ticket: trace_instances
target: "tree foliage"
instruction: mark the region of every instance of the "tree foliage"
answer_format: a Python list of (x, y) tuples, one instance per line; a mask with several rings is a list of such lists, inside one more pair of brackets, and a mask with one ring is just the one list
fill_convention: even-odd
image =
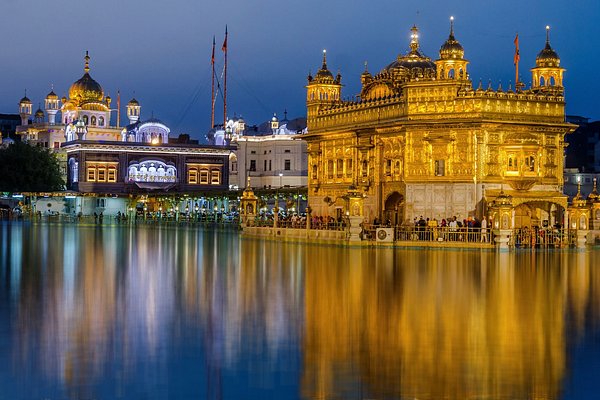
[(60, 164), (55, 154), (51, 153), (48, 149), (19, 142), (16, 142), (6, 148), (0, 150), (0, 191), (9, 192), (48, 192), (62, 190), (64, 187), (64, 183), (60, 169)]

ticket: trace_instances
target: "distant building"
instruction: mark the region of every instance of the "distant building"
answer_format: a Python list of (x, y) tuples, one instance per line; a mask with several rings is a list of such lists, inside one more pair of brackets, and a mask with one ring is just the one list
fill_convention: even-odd
[(567, 116), (566, 121), (579, 126), (572, 134), (566, 136), (565, 140), (568, 145), (566, 149), (566, 163), (565, 167), (571, 169), (576, 169), (580, 172), (593, 173), (600, 173), (600, 121), (596, 121), (590, 122), (588, 118), (577, 116)]
[(256, 188), (303, 187), (307, 186), (307, 161), (306, 142), (299, 139), (306, 133), (306, 120), (302, 118), (287, 120), (287, 111), (281, 121), (274, 115), (272, 119), (257, 126), (248, 126), (242, 118), (235, 118), (228, 121), (224, 131), (221, 127), (210, 132), (207, 136), (209, 142), (218, 145), (231, 144), (235, 149), (230, 159), (230, 184), (232, 188), (242, 188), (246, 186), (247, 178), (251, 177), (251, 185)]
[[(25, 142), (52, 149), (61, 160), (68, 190), (76, 194), (89, 194), (104, 199), (101, 203), (89, 196), (80, 197), (75, 200), (76, 206), (69, 206), (69, 212), (90, 213), (96, 206), (100, 210), (125, 211), (126, 203), (150, 196), (185, 194), (189, 196), (227, 191), (229, 184), (229, 157), (231, 152), (229, 147), (200, 145), (186, 134), (172, 139), (169, 126), (154, 117), (142, 121), (140, 103), (134, 98), (126, 104), (126, 113), (129, 124), (124, 127), (119, 126), (119, 116), (116, 126), (111, 126), (112, 115), (111, 98), (105, 95), (103, 87), (90, 76), (90, 58), (86, 51), (83, 76), (70, 86), (67, 97), (60, 99), (53, 89), (44, 99), (44, 110), (32, 111), (32, 101), (26, 96), (19, 101), (20, 125), (16, 127), (16, 132)], [(149, 202), (148, 204), (158, 207), (158, 202)], [(60, 211), (49, 206), (48, 210)], [(120, 196), (123, 200), (113, 199)]]

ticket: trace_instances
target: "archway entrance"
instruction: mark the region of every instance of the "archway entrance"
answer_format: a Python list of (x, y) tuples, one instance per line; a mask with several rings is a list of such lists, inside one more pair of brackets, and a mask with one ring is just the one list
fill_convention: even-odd
[(398, 225), (402, 223), (404, 218), (404, 197), (399, 193), (395, 191), (390, 194), (386, 199), (384, 208), (383, 223), (388, 224), (394, 225)]
[(562, 206), (551, 202), (541, 201), (534, 201), (532, 202), (523, 203), (515, 207), (514, 218), (514, 224), (515, 228), (531, 228), (535, 227), (542, 228), (552, 227), (556, 225), (563, 225), (563, 220), (564, 210)]

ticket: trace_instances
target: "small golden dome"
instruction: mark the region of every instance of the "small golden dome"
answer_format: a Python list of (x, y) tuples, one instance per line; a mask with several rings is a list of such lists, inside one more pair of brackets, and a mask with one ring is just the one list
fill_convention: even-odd
[(40, 109), (42, 108), (38, 108), (36, 112), (35, 111), (35, 116), (36, 118), (39, 117), (43, 118), (44, 116), (44, 112)]
[(32, 104), (30, 99), (26, 96), (24, 96), (20, 101), (19, 103), (22, 104)]
[(462, 59), (464, 56), (464, 49), (462, 46), (455, 38), (453, 30), (453, 17), (451, 17), (451, 22), (450, 33), (448, 38), (441, 47), (439, 53), (441, 59)]
[(538, 54), (536, 58), (536, 67), (560, 67), (560, 59), (556, 51), (551, 48), (549, 41), (549, 25), (546, 28), (546, 43), (544, 48)]
[(79, 100), (80, 102), (89, 101), (102, 101), (104, 97), (104, 93), (102, 88), (99, 83), (94, 80), (89, 74), (89, 60), (90, 58), (86, 50), (84, 74), (81, 78), (72, 84), (69, 90), (69, 98), (73, 100)]
[(428, 57), (421, 53), (420, 49), (418, 29), (415, 24), (411, 29), (411, 34), (410, 51), (404, 55), (399, 55), (396, 60), (384, 68), (380, 73), (392, 73), (394, 76), (396, 73), (405, 74), (411, 71), (418, 72), (427, 75), (431, 75), (435, 74), (436, 67), (434, 62)]
[(127, 105), (130, 106), (139, 106), (139, 102), (134, 98), (132, 98), (128, 103)]
[(53, 90), (51, 92), (47, 94), (46, 99), (49, 100), (58, 100), (58, 96), (55, 94)]
[(319, 70), (315, 76), (315, 79), (322, 83), (333, 83), (334, 79), (333, 74), (328, 70), (326, 58), (326, 50), (323, 50), (323, 61), (321, 69)]

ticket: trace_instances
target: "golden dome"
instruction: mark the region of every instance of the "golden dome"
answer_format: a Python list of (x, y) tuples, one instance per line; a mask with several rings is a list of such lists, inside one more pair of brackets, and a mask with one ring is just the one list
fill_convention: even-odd
[(139, 102), (134, 98), (132, 98), (128, 103), (127, 105), (130, 106), (139, 106)]
[(36, 118), (40, 117), (43, 118), (44, 116), (44, 112), (40, 109), (42, 108), (38, 108), (36, 112), (35, 111), (35, 116)]
[(560, 59), (557, 53), (551, 47), (549, 41), (549, 25), (546, 28), (546, 44), (544, 48), (538, 54), (536, 58), (536, 67), (560, 67)]
[(58, 96), (55, 94), (53, 90), (46, 96), (47, 101), (48, 100), (58, 100)]
[(453, 29), (453, 17), (451, 17), (451, 22), (450, 33), (448, 38), (441, 47), (439, 53), (441, 59), (462, 59), (464, 56), (464, 49), (460, 43), (455, 39)]
[(89, 74), (89, 60), (90, 58), (86, 50), (84, 74), (81, 78), (72, 84), (69, 90), (69, 98), (72, 100), (77, 100), (81, 102), (90, 101), (102, 101), (104, 97), (104, 93), (102, 88), (99, 83), (94, 80)]
[(315, 79), (322, 83), (333, 83), (334, 79), (332, 73), (328, 70), (326, 58), (326, 50), (323, 50), (323, 61), (321, 69), (319, 70), (315, 76)]
[(30, 99), (26, 96), (24, 96), (20, 101), (19, 103), (22, 104), (32, 104)]
[(431, 59), (420, 52), (418, 29), (415, 25), (411, 29), (411, 35), (410, 50), (407, 54), (398, 56), (396, 60), (384, 68), (380, 73), (405, 74), (405, 71), (416, 72), (426, 75), (434, 75), (436, 68), (435, 64)]

